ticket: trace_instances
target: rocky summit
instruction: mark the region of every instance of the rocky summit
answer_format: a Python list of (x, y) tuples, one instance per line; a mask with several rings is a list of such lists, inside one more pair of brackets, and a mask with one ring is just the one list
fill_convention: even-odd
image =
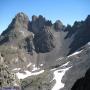
[(32, 21), (31, 19), (30, 21), (28, 16), (22, 12), (20, 12), (14, 17), (9, 25), (6, 30), (4, 30), (0, 36), (0, 80), (4, 80), (0, 82), (0, 87), (5, 86), (17, 86), (21, 87), (21, 90), (90, 90), (90, 85), (89, 87), (90, 79), (89, 81), (90, 71), (90, 15), (88, 15), (86, 19), (82, 21), (75, 21), (75, 22), (72, 26), (70, 25), (65, 26), (60, 20), (56, 20), (56, 22), (52, 24), (52, 21), (47, 19), (41, 15), (38, 16), (34, 15), (32, 17)]

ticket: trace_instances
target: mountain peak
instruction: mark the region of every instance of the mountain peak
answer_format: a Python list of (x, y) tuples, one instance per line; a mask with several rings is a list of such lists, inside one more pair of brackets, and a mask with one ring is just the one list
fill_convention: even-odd
[(26, 16), (26, 14), (22, 12), (18, 12), (20, 13), (17, 13), (16, 17), (17, 15), (20, 16)]
[[(20, 30), (20, 28), (22, 28), (26, 30), (29, 30), (30, 21), (28, 17), (25, 13), (21, 12), (19, 12), (12, 20), (8, 27), (6, 31), (15, 30)], [(4, 32), (3, 33), (4, 35)], [(5, 31), (5, 33), (6, 33), (6, 32)]]
[(21, 27), (19, 26), (23, 26), (23, 28), (28, 29), (28, 25), (30, 21), (29, 20), (28, 16), (22, 12), (21, 12), (17, 14), (13, 20), (15, 20), (15, 22), (16, 26)]
[(24, 13), (23, 12), (19, 12), (15, 17), (16, 18), (24, 19), (28, 19), (29, 20), (28, 16)]
[[(32, 32), (29, 32), (30, 24), (30, 22), (28, 16), (22, 12), (19, 13), (13, 18), (11, 23), (9, 24), (8, 28), (4, 31), (2, 31), (4, 32), (0, 35), (3, 36), (3, 39), (0, 40), (4, 43), (6, 42), (9, 41), (13, 41), (13, 39), (17, 39), (20, 38), (18, 39), (22, 38), (21, 39), (26, 37)], [(4, 42), (3, 41), (3, 40), (7, 40)]]
[(86, 19), (90, 19), (90, 15), (88, 15)]

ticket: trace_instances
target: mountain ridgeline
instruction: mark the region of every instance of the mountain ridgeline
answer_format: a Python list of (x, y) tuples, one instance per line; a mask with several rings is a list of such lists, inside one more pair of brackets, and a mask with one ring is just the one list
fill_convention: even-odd
[[(85, 65), (89, 67), (83, 58), (85, 58), (83, 56), (90, 58), (86, 55), (85, 50), (87, 50), (88, 51), (89, 49), (86, 49), (87, 45), (88, 42), (90, 42), (90, 15), (88, 15), (86, 19), (83, 21), (75, 21), (75, 22), (72, 26), (70, 25), (65, 26), (60, 20), (56, 20), (55, 24), (54, 22), (53, 24), (51, 20), (48, 20), (44, 17), (41, 15), (37, 16), (33, 15), (32, 18), (32, 20), (29, 20), (29, 17), (25, 14), (22, 12), (20, 12), (14, 17), (6, 30), (2, 32), (2, 33), (0, 36), (0, 52), (3, 58), (4, 58), (3, 63), (8, 66), (9, 70), (10, 70), (17, 75), (19, 79), (22, 79), (24, 77), (19, 77), (19, 74), (28, 74), (26, 73), (32, 74), (30, 73), (35, 74), (35, 72), (38, 72), (42, 70), (46, 70), (45, 71), (41, 76), (37, 76), (37, 78), (35, 78), (31, 76), (28, 80), (30, 79), (33, 81), (35, 81), (35, 83), (33, 83), (27, 82), (31, 84), (30, 88), (32, 88), (31, 86), (35, 85), (35, 88), (30, 90), (51, 90), (52, 87), (52, 84), (53, 86), (55, 82), (54, 81), (51, 85), (51, 82), (49, 82), (53, 76), (54, 71), (50, 71), (52, 70), (50, 69), (57, 68), (57, 69), (55, 72), (59, 72), (57, 71), (58, 70), (62, 69), (61, 65), (65, 64), (65, 63), (70, 61), (71, 64), (69, 66), (72, 65), (72, 67), (69, 72), (72, 72), (70, 73), (66, 73), (67, 76), (66, 77), (70, 78), (71, 76), (75, 76), (71, 79), (70, 80), (74, 83), (68, 84), (70, 83), (68, 79), (66, 83), (64, 80), (66, 86), (61, 90), (71, 90), (71, 86), (72, 88), (72, 90), (74, 90), (72, 86), (75, 82), (75, 80), (81, 78), (77, 72), (76, 68), (77, 69), (79, 67), (79, 65), (82, 67), (77, 70), (80, 70), (83, 68), (86, 68), (84, 69), (83, 69), (80, 75), (83, 76), (83, 74), (88, 68), (83, 66), (83, 62), (85, 62)], [(80, 55), (83, 55), (81, 56), (69, 56), (78, 51), (82, 50), (83, 48), (85, 49)], [(47, 84), (43, 83), (43, 80), (47, 80)], [(26, 83), (21, 87), (26, 88), (27, 85), (25, 86)], [(40, 80), (40, 82), (36, 83), (37, 80)], [(73, 73), (78, 75), (77, 76), (73, 75)], [(76, 70), (74, 73), (73, 71), (73, 67), (75, 71)], [(60, 90), (58, 89), (52, 89), (53, 90)], [(89, 61), (87, 58), (88, 63), (89, 65)], [(38, 86), (41, 84), (42, 83), (42, 86)], [(61, 71), (59, 73), (63, 72), (65, 71)], [(38, 87), (40, 89), (35, 89)], [(26, 89), (24, 90), (28, 90), (30, 89)], [(67, 66), (65, 67), (66, 69), (67, 67)], [(50, 76), (50, 77), (47, 76), (51, 75)], [(21, 86), (23, 84), (22, 82)], [(89, 44), (88, 47), (89, 48)], [(43, 77), (44, 75), (44, 79)]]
[[(78, 49), (84, 45), (89, 41), (90, 41), (90, 37), (89, 39), (90, 33), (90, 16), (89, 14), (85, 21), (74, 21), (76, 22), (72, 25), (74, 26), (66, 25), (68, 26), (63, 25), (61, 21), (59, 20), (57, 20), (53, 25), (52, 22), (50, 20), (46, 20), (42, 15), (37, 16), (33, 15), (32, 17), (32, 21), (30, 21), (27, 15), (26, 15), (23, 12), (19, 13), (18, 13), (12, 21), (6, 30), (4, 31), (3, 32), (0, 37), (0, 45), (8, 44), (12, 44), (16, 45), (20, 48), (24, 48), (27, 49), (28, 52), (33, 52), (33, 49), (35, 52), (42, 53), (46, 53), (51, 51), (55, 48), (57, 43), (55, 39), (57, 39), (55, 38), (59, 36), (57, 35), (58, 36), (54, 35), (54, 34), (58, 32), (58, 33), (62, 32), (60, 33), (66, 33), (61, 35), (60, 35), (62, 39), (57, 42), (63, 43), (63, 41), (61, 40), (64, 40), (64, 42), (68, 40), (68, 39), (72, 39), (68, 43), (66, 47), (63, 48), (66, 48), (67, 46), (68, 50), (68, 51), (66, 55), (70, 54), (74, 52)], [(22, 43), (19, 44), (20, 40), (21, 41), (24, 40), (25, 44), (28, 44), (26, 45), (19, 45), (22, 44)]]
[(74, 25), (71, 27), (69, 24), (66, 28), (66, 31), (68, 31), (68, 33), (66, 37), (65, 38), (65, 39), (70, 38), (74, 35), (74, 38), (69, 47), (70, 49), (69, 55), (70, 54), (72, 53), (84, 45), (88, 42), (90, 41), (90, 15), (88, 15), (86, 19), (84, 20), (86, 21), (78, 21), (80, 22), (75, 21)]

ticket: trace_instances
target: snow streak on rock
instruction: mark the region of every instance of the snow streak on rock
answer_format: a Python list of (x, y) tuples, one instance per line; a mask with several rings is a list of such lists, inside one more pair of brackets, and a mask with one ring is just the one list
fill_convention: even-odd
[(26, 72), (24, 73), (19, 73), (21, 72), (16, 73), (16, 74), (18, 78), (19, 79), (23, 79), (29, 76), (36, 75), (38, 75), (44, 72), (44, 70), (38, 71), (40, 72), (35, 72), (33, 73), (27, 70), (23, 72)]
[(78, 51), (68, 56), (68, 58), (72, 56), (76, 55), (82, 52), (83, 50), (79, 51)]
[[(63, 81), (61, 81), (66, 72), (67, 71), (72, 67), (65, 67), (67, 68), (56, 70), (54, 72), (54, 76), (53, 80), (56, 80), (56, 82), (53, 88), (51, 89), (54, 90), (59, 90), (64, 87), (64, 83), (61, 82)], [(62, 67), (64, 67), (68, 65), (69, 63), (68, 61), (67, 63), (61, 66)]]

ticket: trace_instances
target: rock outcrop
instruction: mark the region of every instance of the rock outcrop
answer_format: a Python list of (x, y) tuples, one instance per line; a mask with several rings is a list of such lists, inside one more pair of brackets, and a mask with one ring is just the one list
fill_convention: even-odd
[(60, 20), (58, 20), (54, 23), (54, 27), (56, 31), (60, 31), (61, 29), (61, 31), (65, 29), (65, 27)]
[(90, 41), (90, 17), (88, 14), (88, 16), (85, 20), (85, 21), (78, 22), (76, 21), (72, 27), (67, 27), (66, 30), (68, 30), (68, 33), (66, 37), (65, 36), (65, 40), (67, 38), (72, 38), (73, 36), (73, 40), (70, 45), (70, 47), (69, 45), (70, 50), (69, 54), (73, 53), (75, 51)]
[(49, 52), (55, 48), (55, 39), (51, 31), (50, 32), (50, 27), (46, 26), (40, 31), (38, 32), (40, 33), (35, 34), (34, 41), (36, 52), (37, 52), (40, 53), (38, 52), (44, 53)]
[(1, 52), (0, 55), (0, 87), (7, 87), (20, 86), (20, 81), (19, 80), (15, 74), (16, 73), (14, 73), (11, 71), (10, 70), (8, 67), (9, 66), (5, 64), (4, 59), (2, 56)]
[(20, 41), (18, 40), (26, 37), (30, 35), (31, 33), (29, 31), (29, 27), (30, 23), (29, 25), (30, 22), (28, 17), (26, 17), (28, 16), (23, 13), (18, 13), (12, 21), (11, 23), (5, 31), (4, 30), (0, 37), (0, 45), (6, 43), (11, 42), (12, 43), (16, 41)]
[(38, 16), (40, 17), (38, 17), (34, 15), (32, 17), (31, 26), (32, 32), (35, 33), (35, 34), (39, 32), (39, 30), (41, 30), (44, 26), (46, 21), (44, 17), (40, 15)]
[(44, 28), (44, 26), (50, 26), (51, 27), (52, 26), (52, 22), (48, 20), (47, 20), (41, 15), (38, 16), (38, 17), (34, 15), (32, 16), (31, 27), (31, 31), (36, 34), (36, 33), (40, 33), (38, 32)]

